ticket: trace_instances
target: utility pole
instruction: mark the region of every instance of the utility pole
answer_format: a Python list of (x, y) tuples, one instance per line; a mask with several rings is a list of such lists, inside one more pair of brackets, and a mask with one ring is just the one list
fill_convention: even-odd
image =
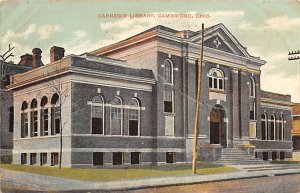
[(200, 50), (200, 55), (198, 63), (198, 76), (197, 87), (196, 106), (196, 113), (195, 117), (194, 136), (194, 143), (193, 154), (192, 173), (195, 174), (196, 174), (197, 161), (197, 151), (198, 133), (199, 118), (200, 104), (201, 85), (202, 66), (203, 60), (203, 53), (204, 35), (204, 24), (202, 23), (201, 39)]

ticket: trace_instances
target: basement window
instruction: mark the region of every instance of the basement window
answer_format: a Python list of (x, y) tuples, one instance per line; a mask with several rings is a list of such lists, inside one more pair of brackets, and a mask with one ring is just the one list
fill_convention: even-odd
[(131, 155), (131, 164), (140, 164), (140, 160), (141, 154), (140, 152), (132, 152)]
[(104, 153), (102, 152), (93, 152), (93, 165), (97, 166), (105, 164), (104, 163), (104, 158), (103, 160), (104, 156)]
[(166, 152), (166, 163), (175, 163), (175, 153), (173, 152)]
[(113, 165), (123, 165), (123, 153), (121, 152), (113, 152)]

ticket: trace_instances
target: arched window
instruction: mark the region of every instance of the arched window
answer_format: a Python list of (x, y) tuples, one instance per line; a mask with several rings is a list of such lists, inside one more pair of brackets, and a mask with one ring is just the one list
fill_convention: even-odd
[(271, 115), (270, 126), (270, 133), (271, 131), (270, 136), (270, 140), (275, 140), (275, 137), (276, 133), (275, 135), (276, 131), (275, 133), (276, 122), (275, 115), (273, 114)]
[(165, 83), (169, 83), (173, 84), (173, 62), (172, 64), (171, 60), (167, 59), (166, 61), (165, 59), (164, 66), (164, 77)]
[(120, 98), (118, 97), (114, 97), (111, 102), (111, 119), (110, 123), (111, 135), (121, 135), (123, 134), (122, 129), (122, 102)]
[(61, 131), (61, 106), (59, 100), (60, 102), (59, 95), (56, 93), (52, 96), (51, 101), (51, 106), (52, 104), (51, 111), (51, 133), (52, 135), (59, 134)]
[(48, 102), (48, 99), (45, 95), (43, 98), (42, 96), (41, 102), (40, 119), (40, 130), (41, 136), (47, 136), (48, 134), (48, 125), (49, 121), (48, 121), (49, 119), (48, 108), (44, 106), (46, 106)]
[(91, 115), (92, 133), (93, 134), (104, 134), (104, 101), (102, 97), (100, 96), (95, 96), (92, 98), (92, 102), (91, 111), (92, 111)]
[(139, 136), (140, 134), (140, 104), (138, 100), (139, 99), (134, 98), (129, 101), (129, 135), (132, 136)]
[(261, 117), (261, 126), (262, 136), (262, 140), (266, 140), (268, 139), (267, 135), (268, 137), (268, 129), (267, 118), (266, 114), (262, 114)]
[(282, 140), (283, 142), (284, 138), (284, 119), (282, 115), (279, 116), (278, 128), (278, 132), (277, 137), (278, 135), (277, 139), (279, 140)]
[(214, 89), (220, 90), (224, 90), (224, 74), (221, 70), (216, 68), (212, 68), (212, 70), (211, 68), (208, 75), (209, 77), (209, 88)]
[(22, 104), (21, 109), (22, 110), (21, 113), (21, 138), (28, 137), (28, 113), (24, 111), (28, 108), (28, 104), (25, 100)]
[(256, 93), (255, 92), (255, 81), (253, 77), (250, 77), (249, 88), (249, 93), (250, 97), (255, 97)]
[(38, 112), (36, 108), (37, 108), (37, 100), (35, 99), (33, 99), (31, 103), (30, 120), (31, 137), (35, 137), (38, 136)]

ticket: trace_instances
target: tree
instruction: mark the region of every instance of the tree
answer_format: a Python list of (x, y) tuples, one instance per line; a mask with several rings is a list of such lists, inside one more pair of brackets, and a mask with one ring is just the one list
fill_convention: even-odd
[[(62, 110), (64, 103), (65, 105), (66, 100), (69, 96), (70, 87), (71, 86), (66, 83), (64, 83), (62, 78), (57, 78), (48, 82), (47, 83), (47, 84), (52, 91), (53, 93), (57, 94), (58, 98), (55, 105), (55, 108), (58, 108), (58, 110), (54, 109), (54, 114), (51, 115), (57, 116), (57, 113), (60, 121), (59, 125), (60, 135), (60, 144), (59, 163), (59, 169), (61, 169), (62, 157), (62, 152), (63, 142), (62, 133), (64, 128), (66, 124), (66, 121), (63, 120), (62, 114)], [(55, 125), (55, 127), (57, 126), (56, 123), (51, 123)]]

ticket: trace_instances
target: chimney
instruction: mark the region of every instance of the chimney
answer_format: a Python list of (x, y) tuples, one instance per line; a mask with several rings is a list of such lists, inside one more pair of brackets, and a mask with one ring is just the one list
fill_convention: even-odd
[(58, 60), (61, 60), (64, 56), (65, 49), (61, 47), (53, 46), (52, 48), (51, 46), (50, 53), (50, 62), (52, 63)]
[(43, 64), (41, 60), (42, 55), (41, 57), (42, 50), (39, 48), (34, 48), (32, 51), (33, 55), (32, 56), (32, 66), (33, 68), (37, 68), (41, 66), (43, 66)]
[(28, 66), (32, 67), (32, 55), (31, 55), (27, 53), (28, 54), (25, 54), (20, 57), (21, 59), (19, 63), (17, 64), (24, 66)]

